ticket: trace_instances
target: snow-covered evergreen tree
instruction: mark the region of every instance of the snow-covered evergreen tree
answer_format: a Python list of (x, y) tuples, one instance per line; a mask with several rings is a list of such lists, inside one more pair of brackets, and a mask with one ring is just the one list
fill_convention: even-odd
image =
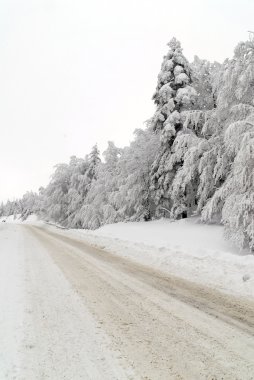
[(88, 157), (84, 159), (73, 156), (70, 162), (71, 175), (70, 180), (70, 185), (68, 193), (68, 223), (67, 221), (69, 227), (82, 227), (81, 222), (77, 216), (83, 204), (88, 191), (88, 183), (86, 174), (89, 166)]
[(21, 216), (22, 220), (26, 220), (28, 216), (34, 213), (38, 213), (38, 206), (39, 206), (38, 202), (39, 198), (37, 193), (30, 191), (31, 192), (26, 192), (21, 199), (18, 206), (18, 204), (16, 201), (16, 207), (15, 214), (19, 214), (19, 210), (21, 214)]
[(5, 215), (4, 212), (5, 212), (4, 209), (4, 204), (5, 203), (1, 202), (0, 207), (0, 217), (1, 217)]
[(83, 159), (73, 156), (68, 164), (57, 164), (48, 186), (39, 190), (39, 195), (29, 191), (19, 200), (9, 201), (0, 206), (0, 215), (21, 214), (24, 219), (34, 211), (46, 218), (69, 227), (94, 229), (104, 224), (132, 220), (146, 220), (163, 214), (176, 218), (190, 215), (194, 212), (201, 215), (202, 221), (223, 223), (228, 237), (241, 246), (248, 246), (254, 251), (254, 41), (241, 42), (236, 48), (233, 59), (227, 59), (223, 64), (213, 63), (195, 57), (191, 66), (183, 55), (180, 43), (174, 37), (169, 44), (169, 50), (163, 61), (158, 78), (157, 88), (153, 98), (156, 105), (156, 111), (145, 130), (136, 130), (133, 143), (123, 149), (119, 149), (110, 141), (104, 155), (104, 162), (101, 162), (97, 146)]
[(65, 223), (68, 216), (68, 204), (69, 206), (68, 197), (68, 193), (70, 185), (70, 179), (71, 175), (70, 166), (67, 164), (59, 164), (55, 166), (55, 171), (52, 176), (50, 182), (46, 188), (44, 192), (44, 198), (43, 209), (46, 210), (46, 217), (58, 223), (66, 224)]
[(116, 196), (117, 201), (119, 218), (122, 220), (150, 220), (154, 213), (154, 201), (151, 192), (151, 178), (150, 174), (152, 164), (158, 151), (159, 143), (159, 137), (151, 129), (147, 128), (145, 130), (139, 129), (135, 131), (135, 139), (130, 145), (124, 149), (122, 156), (119, 162), (119, 174), (118, 176), (119, 190)]
[(202, 216), (204, 221), (218, 220), (223, 222), (226, 226), (227, 235), (232, 239), (238, 242), (241, 246), (249, 244), (253, 248), (252, 227), (252, 221), (253, 211), (252, 207), (253, 187), (252, 167), (253, 153), (253, 126), (254, 104), (254, 45), (250, 41), (240, 44), (236, 47), (234, 58), (225, 62), (220, 76), (221, 85), (218, 92), (218, 108), (216, 112), (217, 123), (220, 123), (220, 130), (217, 134), (218, 145), (216, 161), (212, 177), (218, 181), (213, 195), (205, 205), (203, 209)]
[(101, 161), (100, 157), (100, 153), (96, 144), (95, 146), (93, 146), (92, 150), (88, 157), (88, 167), (86, 172), (86, 176), (89, 183), (90, 180), (90, 182), (96, 178), (96, 171), (98, 166)]
[(118, 161), (121, 154), (121, 149), (117, 148), (114, 143), (110, 141), (107, 149), (103, 154), (105, 160), (104, 164), (97, 160), (96, 166), (95, 175), (81, 209), (77, 214), (76, 219), (79, 219), (83, 228), (94, 229), (104, 224), (117, 222), (117, 212), (114, 200), (115, 194), (118, 190), (117, 183)]
[(231, 171), (224, 185), (220, 190), (222, 199), (224, 198), (225, 200), (222, 210), (222, 221), (225, 226), (227, 236), (239, 245), (243, 247), (250, 247), (254, 252), (254, 109), (253, 114), (249, 117), (242, 121), (234, 123), (227, 129), (225, 136), (225, 141), (227, 144), (227, 149), (232, 150), (232, 154), (235, 155), (233, 162)]
[(206, 60), (201, 59), (197, 56), (194, 56), (194, 60), (191, 65), (192, 70), (192, 74), (193, 86), (197, 93), (197, 97), (195, 103), (195, 109), (200, 110), (208, 110), (216, 108), (216, 100), (217, 96), (216, 91), (217, 90), (216, 83), (217, 83), (215, 79), (220, 69), (221, 65), (216, 62), (212, 63)]
[[(180, 43), (174, 37), (169, 43), (169, 51), (163, 60), (162, 66), (158, 78), (157, 88), (153, 98), (157, 107), (155, 114), (150, 121), (151, 128), (160, 135), (160, 148), (152, 167), (151, 180), (152, 184), (151, 188), (153, 192), (155, 201), (158, 207), (157, 210), (164, 209), (170, 210), (172, 207), (171, 187), (178, 168), (182, 166), (185, 146), (189, 138), (187, 135), (192, 132), (183, 127), (182, 112), (189, 109), (193, 108), (194, 103), (197, 95), (195, 90), (192, 86), (191, 71), (190, 66), (187, 60), (183, 55)], [(181, 145), (181, 156), (177, 150)]]

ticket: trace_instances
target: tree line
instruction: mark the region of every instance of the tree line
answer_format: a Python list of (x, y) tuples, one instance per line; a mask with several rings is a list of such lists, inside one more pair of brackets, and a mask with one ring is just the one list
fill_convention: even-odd
[(235, 49), (233, 58), (225, 60), (223, 64), (200, 59), (196, 56), (191, 64), (183, 54), (180, 42), (174, 38), (168, 43), (168, 52), (163, 58), (153, 99), (155, 104), (155, 114), (147, 121), (145, 129), (137, 129), (134, 134), (134, 140), (124, 148), (119, 148), (111, 141), (101, 158), (97, 146), (84, 158), (71, 157), (69, 162), (56, 165), (48, 185), (44, 188), (40, 188), (38, 193), (28, 192), (20, 200), (10, 201), (0, 206), (0, 215), (21, 214), (24, 219), (31, 213), (35, 213), (45, 220), (50, 220), (69, 228), (95, 229), (105, 224), (123, 221), (144, 221), (164, 217), (176, 219), (199, 215), (202, 221), (209, 223), (223, 223), (226, 236), (242, 247), (254, 248), (254, 40), (239, 43)]

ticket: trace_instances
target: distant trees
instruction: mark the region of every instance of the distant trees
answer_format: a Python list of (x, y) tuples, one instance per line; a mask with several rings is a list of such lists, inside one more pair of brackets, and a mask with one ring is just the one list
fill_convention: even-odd
[(14, 215), (14, 219), (18, 216), (22, 219), (24, 220), (30, 215), (33, 213), (38, 213), (39, 211), (39, 195), (36, 193), (31, 191), (25, 193), (22, 198), (17, 200), (11, 201), (8, 200), (5, 204), (3, 202), (0, 206), (0, 216), (7, 216)]
[(71, 157), (69, 164), (57, 164), (47, 188), (41, 188), (38, 194), (30, 192), (25, 194), (22, 199), (0, 205), (0, 215), (21, 214), (24, 219), (31, 213), (35, 212), (45, 219), (52, 220), (68, 227), (94, 229), (104, 224), (122, 221), (133, 221), (148, 220), (162, 216), (174, 218), (183, 218), (194, 214), (199, 215), (204, 222), (224, 223), (226, 235), (240, 246), (248, 246), (254, 250), (254, 41), (241, 42), (236, 48), (233, 59), (228, 59), (222, 64), (209, 62), (196, 57), (193, 63), (189, 63), (183, 54), (180, 42), (174, 38), (168, 43), (169, 49), (163, 60), (153, 98), (156, 108), (154, 115), (147, 123), (146, 128), (136, 130), (134, 140), (127, 147), (120, 149), (110, 141), (101, 161), (97, 146), (84, 158)]
[(41, 215), (63, 225), (71, 227), (82, 227), (82, 222), (79, 217), (80, 210), (83, 206), (85, 200), (93, 181), (95, 180), (97, 173), (97, 168), (100, 163), (99, 151), (96, 145), (92, 149), (91, 153), (83, 159), (77, 158), (75, 155), (71, 157), (69, 164), (60, 164), (56, 165), (55, 170), (47, 187), (43, 191), (41, 195)]
[(118, 190), (117, 178), (118, 172), (118, 162), (121, 155), (121, 150), (115, 146), (113, 142), (108, 142), (108, 148), (103, 154), (105, 162), (97, 160), (91, 185), (81, 208), (77, 215), (77, 217), (80, 221), (82, 228), (95, 229), (106, 223), (113, 223), (117, 221), (117, 210), (115, 198), (115, 194)]

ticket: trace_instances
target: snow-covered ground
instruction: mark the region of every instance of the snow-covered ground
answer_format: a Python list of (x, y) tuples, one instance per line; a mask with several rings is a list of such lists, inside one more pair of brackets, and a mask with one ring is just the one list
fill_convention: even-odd
[(121, 223), (104, 226), (95, 231), (79, 230), (63, 231), (62, 233), (74, 234), (87, 241), (93, 245), (118, 254), (152, 266), (168, 273), (176, 275), (198, 283), (202, 283), (229, 293), (237, 294), (248, 297), (254, 297), (254, 256), (247, 251), (241, 251), (225, 239), (223, 235), (223, 227), (216, 225), (206, 225), (199, 222), (197, 218), (191, 218), (178, 221), (162, 220), (146, 222)]
[(18, 378), (19, 370), (21, 365), (19, 352), (24, 336), (24, 331), (23, 327), (24, 321), (25, 290), (24, 273), (24, 253), (23, 236), (18, 233), (14, 225), (12, 233), (1, 225), (0, 226), (0, 313), (0, 379), (13, 379)]
[(40, 222), (38, 218), (35, 214), (29, 215), (27, 219), (22, 221), (20, 213), (16, 215), (12, 215), (5, 217), (0, 217), (0, 222), (4, 222), (14, 224), (21, 224), (19, 223), (26, 224), (30, 224), (37, 223), (35, 224), (42, 223), (44, 222)]
[[(132, 378), (131, 370), (124, 370), (119, 364), (115, 353), (109, 348), (110, 340), (101, 330), (101, 326), (92, 316), (58, 268), (50, 258), (45, 248), (26, 232), (23, 227), (13, 224), (13, 218), (8, 218), (7, 223), (1, 223), (0, 228), (0, 343), (0, 380), (36, 380), (49, 379), (53, 380), (66, 379), (109, 379), (127, 379)], [(34, 222), (37, 218), (31, 217)]]
[[(58, 233), (73, 235), (85, 240), (94, 246), (101, 248), (105, 250), (134, 260), (180, 277), (215, 288), (228, 293), (254, 298), (254, 255), (245, 250), (240, 250), (224, 238), (222, 225), (209, 225), (200, 223), (198, 218), (190, 218), (177, 221), (173, 221), (166, 219), (148, 222), (134, 222), (106, 225), (94, 231), (86, 230), (59, 230)], [(7, 223), (43, 224), (35, 215), (31, 215), (25, 222), (21, 222), (17, 217), (15, 221), (12, 216), (5, 218)], [(55, 228), (50, 225), (46, 225), (45, 228)]]
[[(253, 354), (253, 275), (254, 261), (252, 255), (241, 254), (224, 240), (221, 227), (200, 225), (196, 219), (173, 222), (167, 220), (145, 223), (123, 223), (106, 226), (96, 231), (64, 230), (41, 222), (33, 215), (25, 222), (10, 217), (0, 224), (0, 343), (0, 379), (8, 380), (75, 379), (159, 379), (226, 378), (241, 378), (250, 380), (254, 369)], [(234, 295), (223, 294), (210, 288), (215, 288)]]

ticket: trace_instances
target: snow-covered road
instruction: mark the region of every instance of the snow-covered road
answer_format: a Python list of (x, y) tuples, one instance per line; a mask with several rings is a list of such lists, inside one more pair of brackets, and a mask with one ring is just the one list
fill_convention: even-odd
[(53, 379), (193, 379), (254, 379), (254, 306), (253, 301), (220, 293), (213, 289), (184, 280), (90, 246), (81, 239), (58, 233), (58, 229), (27, 225), (3, 224), (0, 228), (0, 323), (0, 379), (20, 379), (24, 380)]

